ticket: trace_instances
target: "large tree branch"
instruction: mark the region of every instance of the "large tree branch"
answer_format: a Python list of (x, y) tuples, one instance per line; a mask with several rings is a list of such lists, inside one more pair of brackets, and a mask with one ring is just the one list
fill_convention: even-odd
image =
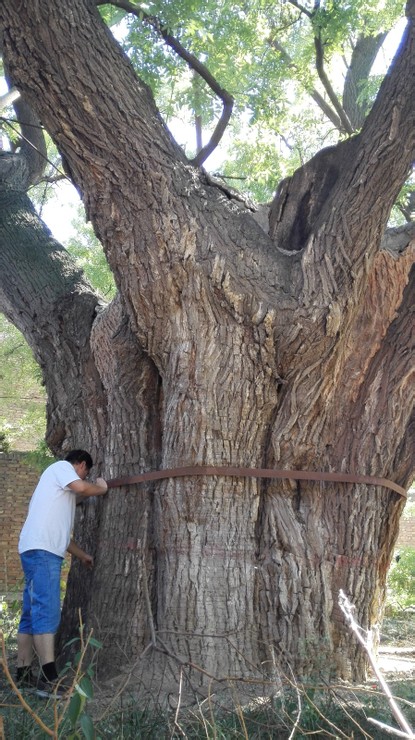
[(329, 104), (316, 88), (304, 82), (304, 76), (301, 70), (277, 39), (271, 38), (270, 43), (280, 55), (287, 66), (294, 71), (299, 81), (331, 123), (343, 134), (357, 131), (362, 125), (366, 116), (366, 112), (363, 104), (358, 101), (364, 84), (367, 80), (376, 55), (385, 38), (386, 32), (373, 37), (360, 37), (353, 50), (351, 61), (347, 70), (343, 94), (343, 105), (341, 105), (325, 73), (321, 42), (318, 43), (319, 53), (316, 54), (318, 71), (321, 80), (332, 104)]
[[(19, 156), (24, 159), (27, 165), (27, 174), (28, 180), (24, 189), (39, 182), (45, 169), (47, 158), (47, 151), (45, 138), (40, 121), (31, 108), (20, 94), (16, 96), (13, 93), (13, 105), (19, 123), (21, 134), (21, 138), (19, 146)], [(7, 60), (4, 63), (7, 81), (13, 92), (14, 89), (10, 84)]]
[[(415, 266), (413, 266), (395, 318), (388, 327), (383, 340), (363, 373), (363, 361), (357, 358), (354, 367), (349, 366), (349, 377), (353, 374), (356, 378), (360, 366), (362, 383), (354, 401), (354, 411), (347, 420), (348, 425), (352, 424), (355, 431), (353, 448), (350, 452), (353, 460), (359, 461), (359, 444), (362, 439), (371, 439), (373, 448), (371, 459), (372, 470), (379, 470), (382, 464), (385, 476), (392, 475), (401, 486), (408, 487), (415, 477), (415, 463), (413, 452), (414, 428), (415, 398)], [(395, 290), (402, 281), (398, 281), (389, 268), (384, 274), (383, 282), (377, 281), (377, 287), (384, 291)], [(364, 334), (365, 326), (362, 321), (361, 332), (355, 336), (365, 346), (370, 338)], [(399, 433), (399, 438), (405, 441), (398, 454), (396, 450), (396, 440), (397, 430), (407, 430), (405, 434)], [(339, 440), (346, 438), (347, 432), (346, 425), (341, 423), (337, 430)], [(412, 259), (415, 252), (415, 242), (412, 242)], [(367, 314), (364, 318), (366, 327), (369, 323)], [(399, 263), (396, 263), (396, 271), (399, 271)]]
[(387, 34), (384, 32), (375, 36), (360, 36), (357, 41), (353, 49), (351, 60), (348, 66), (343, 91), (343, 108), (351, 124), (354, 131), (359, 130), (363, 124), (367, 113), (365, 106), (359, 99), (362, 93), (364, 85), (368, 82), (369, 75), (377, 54), (383, 43)]
[[(414, 365), (415, 353), (414, 315), (415, 275), (414, 261), (415, 241), (404, 232), (389, 239), (389, 248), (379, 251), (369, 271), (359, 304), (352, 312), (333, 301), (325, 316), (321, 315), (326, 338), (321, 338), (313, 326), (300, 316), (286, 358), (281, 345), (280, 361), (285, 382), (275, 423), (272, 446), (274, 456), (269, 465), (281, 460), (293, 467), (319, 464), (322, 469), (329, 469), (333, 459), (340, 461), (343, 470), (364, 471), (367, 475), (382, 474), (407, 487), (414, 471), (413, 450), (408, 443), (397, 457), (396, 448), (408, 424), (415, 401)], [(297, 440), (294, 450), (301, 449), (301, 458), (289, 458), (293, 439)], [(361, 449), (370, 450), (362, 462)], [(313, 317), (314, 323), (320, 319), (317, 310)]]
[[(315, 208), (315, 219), (305, 234), (303, 264), (305, 282), (303, 297), (304, 301), (314, 300), (317, 294), (321, 306), (328, 306), (332, 301), (340, 302), (342, 316), (346, 309), (352, 312), (366, 284), (368, 272), (378, 249), (393, 204), (406, 179), (415, 154), (415, 35), (413, 19), (410, 15), (400, 48), (390, 69), (383, 82), (375, 103), (359, 135), (337, 147), (333, 152), (331, 165), (334, 173), (331, 190), (320, 211)], [(307, 166), (313, 170), (324, 155), (324, 149)], [(351, 147), (348, 156), (344, 159), (344, 145)], [(319, 199), (318, 182), (317, 187), (313, 202)]]
[(47, 161), (47, 149), (44, 134), (39, 120), (30, 108), (21, 97), (14, 102), (14, 106), (21, 132), (21, 140), (19, 148), (19, 155), (25, 158), (28, 164), (29, 174), (29, 179), (28, 186), (36, 184), (40, 181), (44, 172)]
[[(91, 7), (79, 2), (74, 6), (80, 21), (70, 24), (58, 3), (38, 4), (44, 13), (32, 28), (26, 30), (25, 45), (30, 38), (31, 58), (28, 64), (20, 47), (20, 20), (9, 1), (5, 41), (21, 85), (36, 104), (35, 89), (44, 84), (45, 111), (43, 117), (86, 195), (86, 203), (129, 309), (131, 324), (144, 346), (162, 367), (166, 350), (176, 335), (178, 325), (190, 335), (197, 330), (187, 306), (200, 305), (200, 295), (208, 297), (203, 309), (209, 322), (227, 321), (227, 310), (240, 321), (243, 316), (261, 324), (280, 295), (286, 302), (288, 293), (297, 294), (298, 288), (292, 273), (283, 268), (298, 263), (270, 250), (269, 241), (252, 220), (242, 215), (216, 189), (209, 186), (200, 175), (185, 168), (183, 158), (161, 124), (147, 89), (136, 80), (132, 70)], [(388, 116), (396, 87), (410, 93), (413, 77), (410, 45), (402, 46), (401, 66), (392, 70), (394, 85), (379, 112), (380, 127), (376, 138), (363, 135), (342, 146), (342, 167), (334, 159), (329, 168), (330, 177), (324, 179), (325, 197), (318, 190), (318, 178), (313, 179), (315, 190), (305, 212), (308, 219), (297, 249), (310, 242), (304, 258), (304, 287), (299, 302), (309, 310), (321, 306), (321, 321), (313, 324), (324, 330), (328, 304), (347, 296), (352, 283), (351, 310), (367, 279), (362, 265), (353, 266), (364, 250), (370, 259), (379, 246), (380, 233), (394, 197), (384, 185), (386, 166), (400, 184), (409, 153), (407, 136), (393, 137), (394, 161), (372, 156), (380, 140), (389, 144)], [(398, 96), (403, 118), (412, 116), (413, 97)], [(78, 29), (89, 28), (96, 45), (86, 50)], [(76, 58), (65, 57), (65, 65), (58, 66), (64, 44), (77, 48)], [(347, 177), (356, 176), (356, 161), (362, 169), (355, 189), (347, 184)], [(91, 65), (93, 60), (94, 90), (106, 89), (106, 98), (91, 93)], [(362, 196), (362, 179), (366, 183), (366, 171), (373, 177)], [(382, 181), (372, 189), (372, 182), (380, 168)], [(335, 192), (343, 207), (331, 208)], [(359, 227), (346, 215), (349, 207)], [(55, 46), (53, 70), (49, 59)], [(66, 104), (69, 85), (72, 105)], [(365, 222), (370, 201), (370, 221)], [(218, 292), (224, 300), (218, 305)], [(319, 226), (318, 239), (313, 235)]]
[[(294, 290), (290, 261), (272, 253), (270, 240), (253, 220), (207, 180), (203, 173), (191, 168), (161, 121), (148, 88), (137, 79), (130, 63), (108, 31), (96, 9), (84, 0), (75, 2), (70, 18), (59, 1), (38, 3), (39, 14), (32, 15), (23, 42), (21, 34), (21, 19), (10, 0), (0, 6), (0, 16), (4, 29), (4, 47), (14, 79), (33, 106), (39, 105), (41, 88), (42, 119), (63, 154), (84, 197), (87, 212), (103, 245), (118, 285), (131, 312), (130, 321), (142, 344), (160, 364), (166, 360), (165, 349), (174, 338), (182, 317), (189, 332), (193, 331), (185, 306), (200, 302), (200, 290), (205, 295), (207, 320), (218, 324), (217, 310), (224, 312), (223, 322), (229, 314), (261, 324), (275, 302), (276, 293)], [(85, 44), (85, 28), (94, 45)], [(218, 291), (224, 297), (221, 304), (216, 303)], [(210, 303), (216, 304), (215, 313), (210, 310)], [(186, 303), (181, 299), (185, 290)]]
[(302, 81), (303, 77), (302, 72), (281, 44), (275, 39), (270, 39), (270, 43), (280, 55), (289, 68), (293, 69), (297, 75), (300, 82), (326, 116), (341, 133), (343, 130), (342, 121), (334, 109), (329, 105), (321, 94), (313, 87)]
[(342, 129), (345, 133), (351, 135), (353, 132), (353, 128), (332, 86), (324, 67), (324, 49), (320, 35), (315, 35), (314, 40), (316, 55), (316, 67), (318, 75), (329, 98), (329, 99), (341, 122)]
[[(98, 299), (66, 252), (52, 237), (48, 229), (40, 220), (26, 195), (2, 186), (0, 193), (0, 308), (25, 336), (41, 368), (47, 391), (47, 442), (55, 454), (61, 450), (61, 446), (78, 447), (85, 444), (95, 452), (95, 446), (105, 433), (106, 408), (98, 375), (93, 361), (89, 344), (89, 336), (94, 319)], [(95, 411), (90, 408), (91, 398), (101, 409), (98, 429)]]
[(294, 7), (298, 9), (303, 14), (312, 19), (313, 15), (313, 11), (310, 11), (301, 4), (296, 0), (289, 0), (290, 4)]
[[(408, 22), (401, 43), (394, 60), (382, 84), (375, 102), (363, 126), (356, 155), (356, 162), (352, 163), (345, 178), (345, 185), (349, 180), (348, 195), (345, 205), (345, 210), (354, 208), (354, 202), (359, 193), (363, 206), (359, 210), (359, 216), (363, 221), (369, 213), (378, 218), (379, 228), (382, 232), (389, 216), (392, 205), (411, 168), (415, 152), (415, 4), (411, 3), (412, 12), (408, 11)], [(352, 231), (359, 228), (353, 219)], [(361, 159), (364, 154), (366, 162)]]
[[(353, 134), (353, 129), (347, 115), (336, 94), (325, 70), (324, 63), (324, 45), (321, 39), (320, 30), (317, 25), (316, 31), (314, 34), (314, 44), (316, 56), (316, 69), (320, 80), (326, 92), (331, 103), (336, 116), (340, 122), (340, 126), (335, 124), (340, 131), (349, 135)], [(316, 0), (312, 11), (308, 10), (295, 0), (289, 0), (290, 4), (299, 9), (303, 15), (307, 16), (313, 25), (317, 14), (320, 8), (320, 1)], [(314, 98), (320, 106), (319, 94)], [(325, 113), (327, 116), (328, 112), (326, 109)]]
[[(202, 165), (219, 144), (228, 124), (232, 114), (234, 99), (228, 92), (219, 85), (217, 81), (204, 64), (184, 48), (177, 38), (171, 35), (164, 24), (156, 17), (147, 13), (141, 6), (134, 5), (127, 0), (111, 0), (110, 4), (122, 8), (128, 13), (132, 14), (151, 27), (165, 42), (171, 48), (204, 80), (223, 103), (223, 110), (220, 118), (208, 143), (198, 151), (192, 162), (196, 167)], [(107, 0), (97, 0), (97, 6), (107, 4)]]

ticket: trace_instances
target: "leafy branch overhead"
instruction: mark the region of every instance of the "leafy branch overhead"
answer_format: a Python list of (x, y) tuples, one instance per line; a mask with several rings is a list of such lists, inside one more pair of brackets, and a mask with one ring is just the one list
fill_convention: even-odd
[[(402, 13), (401, 2), (390, 0), (381, 9), (361, 1), (348, 5), (289, 2), (266, 6), (259, 2), (238, 8), (230, 2), (197, 4), (184, 1), (172, 4), (156, 2), (144, 8), (123, 0), (116, 0), (111, 4), (100, 3), (104, 17), (115, 24), (123, 17), (110, 12), (111, 6), (126, 11), (128, 32), (122, 43), (140, 75), (150, 83), (167, 118), (183, 116), (187, 107), (191, 114), (198, 144), (192, 163), (203, 164), (221, 140), (225, 129), (231, 125), (232, 142), (220, 174), (237, 178), (250, 195), (260, 201), (269, 200), (279, 180), (312, 156), (322, 145), (336, 143), (338, 136), (350, 135), (360, 129), (377, 92), (381, 79), (371, 75), (372, 66), (387, 34)], [(224, 106), (218, 120), (216, 102), (174, 60), (166, 48), (174, 51), (200, 79), (205, 80)], [(208, 145), (202, 145), (201, 125), (211, 128), (216, 120)], [(146, 27), (156, 34), (156, 39), (145, 34)]]
[[(219, 144), (232, 114), (234, 99), (228, 92), (219, 85), (217, 81), (202, 62), (184, 48), (180, 41), (169, 33), (167, 27), (156, 17), (147, 13), (143, 8), (134, 5), (126, 0), (112, 0), (111, 4), (132, 14), (152, 28), (164, 41), (174, 51), (204, 80), (223, 103), (223, 112), (208, 143), (200, 149), (191, 161), (195, 166), (201, 166)], [(106, 5), (105, 0), (97, 0), (97, 6)]]
[[(156, 3), (143, 7), (124, 0), (107, 3), (97, 0), (103, 16), (112, 26), (124, 21), (123, 45), (139, 73), (154, 89), (159, 106), (167, 120), (190, 110), (197, 141), (196, 154), (189, 159), (195, 165), (202, 165), (222, 141), (225, 130), (231, 128), (230, 145), (220, 172), (221, 176), (237, 179), (246, 193), (258, 201), (270, 200), (280, 180), (313, 155), (323, 144), (328, 145), (360, 129), (374, 98), (380, 81), (371, 75), (372, 66), (388, 31), (396, 21), (402, 9), (397, 0), (388, 0), (382, 11), (361, 1), (345, 6), (290, 2), (265, 7), (258, 0), (247, 7), (235, 9), (234, 3), (189, 4), (186, 0), (172, 4)], [(409, 217), (412, 185), (410, 180), (397, 205), (397, 223)], [(203, 128), (211, 130), (208, 143), (203, 145)], [(184, 62), (192, 74), (188, 75), (179, 62)], [(343, 70), (344, 84), (340, 84), (339, 70)], [(206, 83), (209, 95), (198, 80)], [(223, 105), (219, 114), (217, 100)]]

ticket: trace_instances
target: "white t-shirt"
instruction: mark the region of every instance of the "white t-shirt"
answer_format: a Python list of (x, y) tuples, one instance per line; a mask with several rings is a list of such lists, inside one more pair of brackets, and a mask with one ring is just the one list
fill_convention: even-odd
[(43, 549), (63, 558), (69, 545), (74, 521), (76, 502), (76, 494), (67, 487), (71, 482), (80, 479), (71, 463), (64, 461), (59, 461), (49, 466), (41, 476), (31, 499), (26, 520), (21, 531), (18, 548), (19, 554), (34, 549)]

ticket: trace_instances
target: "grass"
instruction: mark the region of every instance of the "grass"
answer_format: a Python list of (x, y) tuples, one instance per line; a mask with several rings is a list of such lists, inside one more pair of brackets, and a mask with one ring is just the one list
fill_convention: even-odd
[[(347, 688), (343, 687), (298, 687), (287, 689), (277, 698), (245, 708), (235, 706), (234, 710), (226, 710), (218, 706), (203, 705), (180, 713), (175, 721), (173, 714), (165, 715), (137, 710), (134, 706), (126, 706), (101, 723), (95, 723), (97, 736), (101, 738), (113, 738), (155, 740), (184, 737), (194, 740), (209, 738), (217, 740), (234, 740), (246, 738), (253, 740), (263, 740), (275, 738), (289, 738), (296, 724), (296, 738), (311, 734), (318, 738), (373, 738), (377, 740), (385, 740), (385, 731), (375, 728), (368, 718), (373, 717), (389, 725), (396, 726), (384, 696), (374, 687)], [(415, 707), (413, 703), (414, 682), (411, 687), (407, 682), (401, 681), (393, 687), (394, 694), (405, 701), (404, 708), (406, 718), (410, 725), (415, 726)]]
[[(372, 717), (396, 728), (387, 700), (374, 683), (363, 686), (309, 686), (299, 685), (287, 688), (276, 698), (251, 704), (243, 708), (236, 703), (233, 711), (206, 701), (198, 707), (181, 711), (176, 718), (175, 712), (165, 713), (159, 711), (138, 709), (133, 697), (121, 696), (109, 715), (100, 721), (94, 719), (94, 733), (89, 736), (98, 740), (108, 738), (127, 740), (161, 740), (171, 738), (230, 740), (236, 739), (265, 740), (289, 738), (295, 725), (295, 738), (312, 734), (314, 738), (372, 738), (376, 740), (385, 740), (385, 731), (375, 727), (367, 718)], [(20, 707), (12, 689), (2, 685), (0, 691), (0, 698), (7, 740), (24, 740), (31, 738), (47, 738), (46, 734), (37, 726), (30, 715)], [(403, 700), (402, 707), (409, 725), (415, 727), (415, 705), (413, 701), (415, 682), (401, 679), (390, 684), (393, 695)], [(53, 727), (54, 719), (53, 705), (30, 695), (25, 695), (28, 704), (47, 726)], [(58, 737), (64, 740), (87, 737), (79, 726), (75, 732), (67, 716), (59, 729)]]
[(386, 615), (382, 624), (381, 639), (381, 646), (391, 646), (398, 647), (411, 646), (415, 652), (415, 611), (404, 610), (390, 615)]
[[(101, 740), (112, 738), (116, 740), (164, 740), (178, 738), (224, 740), (274, 740), (311, 735), (315, 738), (336, 738), (385, 740), (385, 730), (374, 726), (369, 717), (393, 727), (397, 727), (386, 698), (374, 680), (362, 686), (332, 685), (323, 684), (319, 685), (287, 684), (277, 697), (240, 706), (236, 700), (232, 710), (208, 700), (177, 713), (138, 708), (133, 696), (123, 693), (104, 717), (102, 700), (85, 699), (79, 714), (67, 710), (56, 737), (60, 740), (77, 740), (83, 738)], [(0, 673), (0, 710), (3, 717), (5, 737), (9, 740), (43, 739), (49, 737), (34, 720), (35, 715), (50, 728), (54, 726), (55, 717), (53, 705), (37, 698), (32, 694), (24, 694), (33, 715), (22, 708), (14, 692)], [(382, 629), (382, 645), (415, 648), (415, 613), (410, 611), (395, 611), (386, 617)], [(409, 725), (415, 728), (415, 676), (398, 675), (388, 682), (393, 695), (399, 698), (399, 703)], [(9, 655), (15, 653), (15, 639), (19, 604), (6, 607), (3, 600), (0, 616), (0, 626), (6, 639)]]

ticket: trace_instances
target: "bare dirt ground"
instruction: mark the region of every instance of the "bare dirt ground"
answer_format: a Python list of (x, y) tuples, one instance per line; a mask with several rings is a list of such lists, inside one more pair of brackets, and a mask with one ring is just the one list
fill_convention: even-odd
[(390, 646), (385, 646), (380, 648), (378, 656), (378, 663), (381, 670), (386, 678), (395, 678), (407, 676), (409, 678), (415, 678), (415, 646), (404, 647)]
[(401, 678), (415, 679), (415, 613), (412, 609), (396, 617), (386, 617), (382, 626), (382, 637), (378, 655), (378, 663), (380, 668), (386, 679)]

